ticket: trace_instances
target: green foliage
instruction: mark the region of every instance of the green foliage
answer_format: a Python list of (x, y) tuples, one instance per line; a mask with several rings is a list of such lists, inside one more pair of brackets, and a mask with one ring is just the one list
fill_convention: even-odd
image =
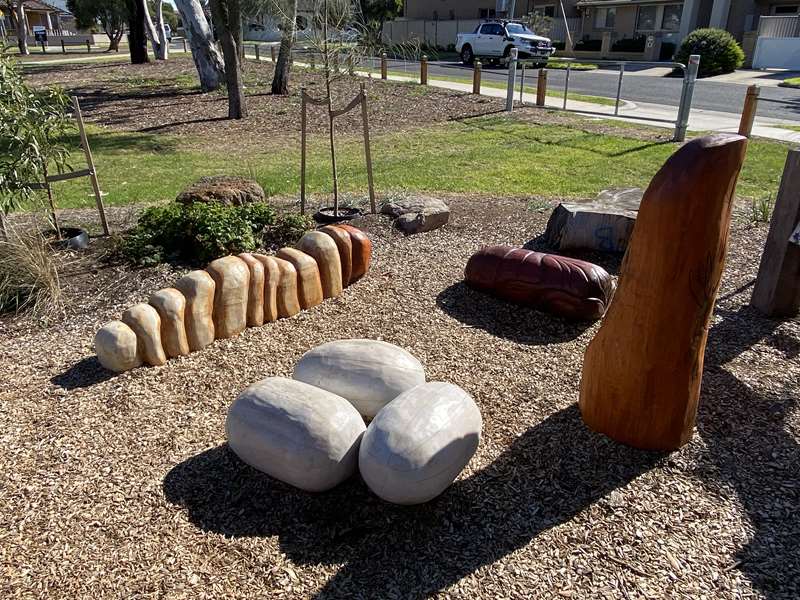
[(112, 36), (117, 32), (121, 33), (128, 18), (128, 10), (126, 0), (67, 0), (67, 7), (75, 17), (77, 26), (82, 29), (92, 29), (99, 21), (107, 35)]
[(62, 90), (55, 88), (34, 89), (26, 85), (7, 48), (0, 49), (0, 210), (7, 213), (16, 208), (20, 202), (28, 199), (34, 194), (29, 184), (43, 182), (46, 172), (62, 172), (67, 169), (68, 150), (57, 142), (73, 129), (68, 113), (69, 99)]
[(744, 53), (742, 49), (730, 33), (722, 29), (702, 28), (693, 31), (684, 39), (675, 56), (675, 61), (687, 64), (691, 54), (697, 54), (701, 57), (699, 66), (698, 77), (707, 77), (732, 72), (743, 65), (744, 59)]
[(763, 196), (753, 198), (752, 203), (752, 221), (758, 223), (769, 223), (774, 203), (773, 201), (772, 194), (765, 197)]
[(263, 202), (238, 206), (228, 206), (216, 203), (198, 203), (187, 205), (174, 202), (166, 205), (147, 208), (140, 216), (137, 226), (125, 235), (120, 250), (128, 258), (142, 265), (152, 265), (169, 260), (180, 259), (200, 263), (205, 263), (221, 256), (251, 251), (263, 246), (284, 246), (296, 242), (313, 224), (307, 217), (296, 215), (277, 215), (273, 207)]
[[(162, 13), (165, 24), (169, 25), (172, 30), (174, 36), (178, 27), (178, 17), (174, 7), (168, 2), (166, 1), (162, 3)], [(154, 0), (149, 0), (149, 5), (150, 13), (154, 18), (156, 13)]]
[(0, 240), (0, 313), (26, 313), (45, 320), (62, 312), (63, 308), (58, 272), (52, 251), (47, 241), (40, 232), (35, 230), (20, 234), (13, 230), (6, 239)]

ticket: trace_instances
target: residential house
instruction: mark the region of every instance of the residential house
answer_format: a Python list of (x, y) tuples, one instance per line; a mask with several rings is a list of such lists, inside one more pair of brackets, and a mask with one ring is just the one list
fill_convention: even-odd
[[(33, 35), (34, 31), (45, 29), (49, 35), (60, 35), (73, 29), (74, 17), (65, 9), (52, 5), (41, 0), (23, 0), (27, 22), (28, 34)], [(0, 2), (0, 15), (2, 15), (2, 28), (9, 34), (13, 34), (17, 30), (12, 22), (11, 14), (16, 10), (17, 4), (16, 0)]]

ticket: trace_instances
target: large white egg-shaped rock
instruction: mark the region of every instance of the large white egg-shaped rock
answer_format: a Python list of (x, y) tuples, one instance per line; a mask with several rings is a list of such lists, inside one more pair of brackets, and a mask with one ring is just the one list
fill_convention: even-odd
[(424, 368), (416, 358), (402, 348), (382, 341), (362, 339), (350, 339), (330, 342), (316, 347), (305, 354), (295, 366), (293, 378), (321, 388), (348, 399), (364, 417), (373, 417), (387, 404), (403, 392), (425, 382)]
[(270, 377), (252, 385), (242, 392), (231, 405), (227, 416), (226, 429), (229, 446), (245, 463), (275, 478), (307, 491), (322, 491), (332, 488), (352, 475), (356, 470), (359, 444), (365, 429), (364, 422), (352, 405), (343, 398), (301, 382), (279, 377)]
[(372, 491), (384, 500), (397, 504), (409, 505), (427, 502), (442, 493), (455, 479), (472, 457), (479, 443), (482, 427), (482, 419), (478, 408), (472, 398), (461, 388), (450, 383), (430, 382), (405, 392), (386, 406), (370, 424), (362, 440), (359, 455), (359, 469), (364, 480)]

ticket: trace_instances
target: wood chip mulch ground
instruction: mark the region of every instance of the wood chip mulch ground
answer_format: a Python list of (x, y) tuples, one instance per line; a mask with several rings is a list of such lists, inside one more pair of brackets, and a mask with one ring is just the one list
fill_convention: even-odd
[[(134, 270), (119, 264), (73, 257), (65, 281), (69, 303), (65, 321), (45, 327), (0, 320), (0, 464), (0, 593), (1, 597), (96, 598), (415, 598), (433, 595), (450, 598), (797, 598), (800, 594), (800, 408), (800, 323), (764, 319), (747, 305), (767, 230), (736, 218), (731, 237), (729, 258), (709, 337), (697, 431), (688, 446), (667, 456), (632, 450), (585, 429), (576, 406), (583, 351), (598, 325), (568, 322), (533, 310), (515, 308), (466, 288), (461, 280), (466, 259), (481, 243), (525, 244), (543, 232), (549, 210), (531, 210), (529, 199), (449, 198), (453, 221), (442, 230), (404, 239), (379, 218), (365, 222), (375, 245), (375, 261), (366, 278), (317, 308), (243, 334), (157, 368), (141, 368), (115, 377), (101, 369), (92, 353), (92, 337), (98, 327), (181, 274), (177, 267)], [(289, 375), (297, 358), (316, 344), (347, 337), (377, 338), (405, 347), (422, 361), (430, 379), (455, 382), (473, 395), (483, 414), (484, 432), (478, 452), (455, 484), (430, 504), (407, 508), (389, 505), (374, 497), (357, 477), (326, 494), (300, 493), (242, 464), (225, 446), (224, 421), (228, 405), (243, 388), (264, 376)], [(620, 260), (592, 256), (616, 273)], [(114, 223), (130, 218), (128, 211), (115, 210)]]

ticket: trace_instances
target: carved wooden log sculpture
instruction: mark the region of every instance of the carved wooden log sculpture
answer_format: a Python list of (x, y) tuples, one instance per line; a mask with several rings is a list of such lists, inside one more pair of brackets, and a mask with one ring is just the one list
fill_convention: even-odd
[(341, 268), (342, 282), (342, 287), (347, 287), (350, 283), (352, 275), (352, 268), (353, 246), (349, 233), (340, 227), (332, 225), (326, 225), (319, 230), (332, 238), (336, 244), (339, 252)]
[(323, 292), (319, 270), (316, 261), (310, 256), (294, 248), (287, 247), (278, 251), (277, 256), (291, 263), (297, 271), (297, 295), (302, 309), (309, 309), (321, 303), (323, 299)]
[(567, 257), (546, 254), (505, 246), (489, 246), (481, 249), (470, 258), (465, 269), (465, 281), (470, 286), (509, 301), (535, 307), (545, 311), (575, 319), (598, 319), (605, 313), (615, 289), (614, 279), (603, 269), (591, 263)]
[(722, 134), (693, 140), (675, 153), (654, 177), (645, 194), (622, 267), (619, 290), (602, 325), (585, 353), (579, 405), (586, 425), (621, 442), (644, 449), (671, 450), (690, 440), (697, 410), (708, 324), (718, 289), (725, 256), (734, 188), (745, 155), (746, 139), (738, 135)]
[(280, 318), (287, 318), (296, 315), (302, 310), (300, 304), (298, 293), (298, 278), (297, 271), (292, 263), (286, 260), (277, 257), (273, 257), (278, 269), (278, 282), (276, 290), (276, 300), (278, 314)]
[(350, 281), (351, 284), (361, 278), (367, 271), (370, 265), (372, 253), (372, 243), (365, 233), (357, 228), (347, 224), (339, 224), (335, 226), (347, 232), (350, 236), (352, 248), (352, 271)]
[(227, 256), (211, 262), (206, 269), (216, 283), (213, 315), (216, 338), (229, 338), (239, 334), (247, 327), (248, 294), (250, 275), (250, 271), (246, 263), (236, 256)]

